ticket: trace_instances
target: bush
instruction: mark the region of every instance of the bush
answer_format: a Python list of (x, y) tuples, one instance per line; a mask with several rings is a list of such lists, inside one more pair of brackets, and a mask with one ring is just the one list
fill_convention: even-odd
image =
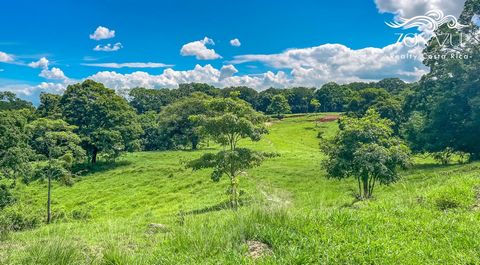
[(10, 207), (12, 208), (5, 208), (3, 212), (0, 216), (0, 228), (3, 232), (14, 231), (21, 231), (38, 227), (41, 222), (41, 217), (30, 209), (19, 208), (15, 207), (16, 208)]
[(0, 187), (0, 210), (4, 208), (9, 205), (13, 204), (15, 201), (15, 199), (8, 189), (8, 188), (5, 184), (1, 184)]

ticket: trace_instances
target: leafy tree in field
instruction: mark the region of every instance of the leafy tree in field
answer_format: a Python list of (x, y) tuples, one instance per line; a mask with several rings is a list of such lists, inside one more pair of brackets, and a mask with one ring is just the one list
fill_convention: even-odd
[(0, 91), (0, 111), (5, 110), (11, 110), (28, 109), (33, 110), (34, 108), (32, 104), (30, 102), (17, 98), (15, 94), (11, 92), (7, 91)]
[(229, 191), (232, 208), (235, 209), (239, 206), (239, 183), (240, 177), (247, 170), (253, 167), (258, 166), (271, 154), (260, 152), (238, 147), (239, 141), (247, 138), (253, 141), (259, 141), (262, 135), (267, 133), (264, 123), (266, 121), (266, 117), (255, 111), (244, 101), (237, 99), (226, 98), (228, 99), (212, 99), (208, 104), (209, 114), (196, 116), (191, 118), (200, 125), (200, 130), (205, 134), (210, 136), (213, 140), (222, 145), (224, 149), (216, 154), (205, 154), (200, 158), (192, 161), (187, 165), (194, 170), (209, 168), (213, 169), (212, 176), (212, 180), (218, 182), (224, 174), (230, 179), (230, 187)]
[(18, 177), (23, 177), (25, 180), (30, 170), (29, 162), (31, 158), (31, 150), (28, 144), (28, 140), (29, 136), (27, 126), (28, 118), (31, 114), (30, 110), (18, 110), (14, 111), (0, 111), (0, 178), (5, 178), (13, 180), (13, 184), (14, 186)]
[(135, 112), (125, 99), (115, 94), (113, 90), (106, 88), (101, 84), (90, 80), (87, 80), (82, 83), (68, 86), (61, 100), (63, 115), (68, 123), (77, 126), (75, 132), (82, 138), (82, 146), (86, 151), (92, 163), (96, 163), (98, 154), (102, 154), (108, 159), (112, 160), (118, 157), (122, 152), (138, 150), (142, 144), (139, 138), (142, 133), (142, 129)]
[(340, 131), (334, 139), (322, 145), (322, 149), (329, 158), (323, 162), (329, 177), (341, 179), (352, 177), (357, 178), (360, 198), (366, 199), (371, 198), (376, 184), (388, 184), (397, 181), (399, 177), (397, 171), (398, 167), (406, 167), (409, 162), (410, 149), (398, 138), (393, 136), (392, 122), (387, 119), (382, 119), (378, 113), (373, 110), (369, 110), (363, 118), (357, 118), (345, 117), (340, 120)]
[(52, 94), (48, 93), (41, 93), (40, 96), (40, 104), (36, 111), (36, 113), (38, 117), (54, 119), (58, 119), (62, 118), (62, 111), (60, 105), (61, 95)]
[(189, 118), (194, 115), (199, 115), (207, 113), (207, 102), (210, 97), (201, 93), (195, 93), (168, 106), (160, 113), (159, 123), (160, 135), (165, 146), (169, 149), (173, 148), (190, 146), (195, 151), (202, 139), (202, 135), (198, 131), (194, 122)]
[(150, 111), (139, 115), (139, 120), (142, 127), (143, 133), (141, 137), (142, 141), (143, 150), (147, 151), (164, 150), (170, 149), (165, 145), (166, 139), (162, 138), (159, 118), (159, 114), (154, 111)]
[(272, 99), (271, 103), (270, 104), (267, 109), (267, 113), (269, 114), (273, 114), (279, 119), (283, 117), (283, 114), (287, 114), (291, 113), (291, 108), (286, 98), (282, 95), (275, 95)]
[(68, 125), (64, 120), (53, 120), (42, 118), (32, 122), (29, 126), (31, 133), (31, 147), (41, 156), (45, 162), (40, 165), (40, 168), (37, 172), (37, 177), (48, 179), (47, 214), (47, 223), (51, 222), (51, 184), (52, 180), (64, 179), (67, 184), (70, 176), (70, 170), (74, 162), (80, 161), (84, 157), (85, 152), (79, 145), (81, 141), (80, 137), (74, 133), (75, 127)]

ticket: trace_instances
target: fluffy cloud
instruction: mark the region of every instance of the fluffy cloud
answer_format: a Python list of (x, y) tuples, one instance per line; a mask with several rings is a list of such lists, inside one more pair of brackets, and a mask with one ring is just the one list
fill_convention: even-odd
[(327, 82), (334, 81), (341, 83), (357, 81), (372, 81), (390, 77), (397, 77), (407, 81), (416, 81), (429, 70), (422, 63), (422, 46), (411, 48), (407, 47), (401, 43), (397, 43), (381, 48), (366, 48), (357, 50), (353, 50), (343, 45), (337, 44), (328, 44), (310, 48), (300, 49), (291, 49), (279, 54), (259, 55), (246, 55), (236, 56), (231, 63), (238, 64), (252, 62), (260, 62), (277, 69), (290, 69), (292, 78), (291, 83), (295, 85), (308, 86), (319, 86)]
[(111, 52), (112, 52), (120, 50), (122, 48), (123, 48), (122, 44), (118, 42), (118, 43), (113, 44), (115, 45), (109, 44), (105, 45), (101, 46), (102, 45), (98, 45), (92, 50), (96, 51)]
[(58, 68), (54, 67), (51, 69), (43, 69), (39, 75), (39, 76), (47, 79), (56, 80), (65, 80), (69, 79), (67, 78), (62, 70)]
[(241, 45), (241, 43), (239, 39), (237, 38), (230, 40), (230, 45), (236, 47), (240, 47)]
[(220, 75), (219, 80), (223, 80), (227, 78), (231, 77), (235, 74), (239, 72), (238, 71), (233, 65), (226, 65), (222, 67), (220, 71)]
[(181, 49), (180, 54), (183, 56), (194, 56), (199, 60), (212, 60), (222, 58), (219, 54), (216, 53), (214, 49), (211, 49), (207, 48), (207, 45), (215, 45), (214, 41), (211, 39), (207, 37), (206, 37), (202, 40), (196, 41), (185, 44)]
[(289, 86), (289, 80), (285, 73), (281, 71), (277, 73), (269, 72), (253, 76), (233, 76), (236, 69), (232, 66), (228, 66), (224, 67), (220, 70), (216, 69), (210, 65), (203, 66), (197, 65), (193, 70), (183, 71), (176, 71), (170, 68), (165, 70), (161, 75), (152, 75), (148, 73), (139, 71), (129, 74), (122, 74), (111, 71), (102, 71), (87, 78), (103, 83), (108, 87), (112, 88), (119, 91), (136, 87), (157, 88), (177, 88), (179, 84), (195, 82), (202, 83), (206, 83), (220, 87), (237, 86), (249, 86), (260, 90), (271, 87), (278, 87), (280, 88)]
[(0, 50), (0, 62), (4, 62), (5, 63), (9, 62), (13, 62), (14, 60), (13, 56), (8, 54), (4, 52), (1, 52)]
[(49, 60), (47, 58), (43, 57), (41, 59), (35, 62), (32, 62), (28, 64), (28, 66), (34, 68), (38, 68), (47, 69), (49, 65)]
[(97, 40), (97, 41), (100, 40), (109, 39), (115, 37), (115, 31), (102, 26), (99, 26), (92, 35), (91, 33), (90, 35), (90, 39)]
[(447, 15), (453, 15), (459, 17), (463, 9), (466, 0), (375, 0), (376, 5), (380, 12), (385, 13), (392, 13), (397, 15), (401, 17), (410, 18), (416, 16), (424, 15), (427, 12), (433, 10), (439, 10), (443, 11)]
[(154, 63), (150, 62), (144, 63), (138, 62), (134, 62), (132, 63), (99, 63), (83, 64), (81, 65), (88, 66), (96, 67), (109, 68), (158, 68), (172, 67), (174, 65), (170, 65), (161, 63)]

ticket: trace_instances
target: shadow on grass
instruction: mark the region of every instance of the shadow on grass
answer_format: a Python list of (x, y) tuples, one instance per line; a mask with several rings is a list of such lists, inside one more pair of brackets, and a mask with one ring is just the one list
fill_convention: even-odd
[[(225, 210), (233, 210), (232, 206), (230, 201), (224, 201), (224, 202), (211, 206), (206, 207), (204, 208), (192, 210), (184, 213), (186, 215), (198, 215), (207, 213), (220, 211)], [(240, 200), (239, 203), (239, 207), (243, 207), (248, 205), (249, 203), (248, 201), (244, 200)]]
[(128, 166), (133, 163), (132, 162), (123, 160), (123, 161), (114, 162), (100, 161), (95, 164), (86, 163), (74, 166), (73, 170), (72, 170), (75, 175), (81, 176), (85, 176), (90, 175), (96, 173), (103, 172), (122, 167)]
[(449, 164), (445, 165), (432, 163), (427, 163), (429, 164), (416, 164), (410, 167), (409, 170), (428, 170), (443, 169), (452, 168), (459, 165), (460, 164)]

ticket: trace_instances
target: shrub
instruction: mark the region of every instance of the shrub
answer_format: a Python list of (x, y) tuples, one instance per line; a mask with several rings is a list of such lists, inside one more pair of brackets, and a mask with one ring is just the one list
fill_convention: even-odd
[(15, 199), (8, 189), (8, 188), (5, 184), (1, 184), (0, 187), (0, 210), (4, 208), (9, 205), (13, 204), (15, 201)]
[(5, 208), (3, 212), (0, 216), (0, 230), (5, 231), (3, 232), (10, 231), (21, 231), (35, 228), (41, 223), (41, 219), (39, 215), (32, 211), (28, 209), (14, 207), (8, 207), (10, 208)]

